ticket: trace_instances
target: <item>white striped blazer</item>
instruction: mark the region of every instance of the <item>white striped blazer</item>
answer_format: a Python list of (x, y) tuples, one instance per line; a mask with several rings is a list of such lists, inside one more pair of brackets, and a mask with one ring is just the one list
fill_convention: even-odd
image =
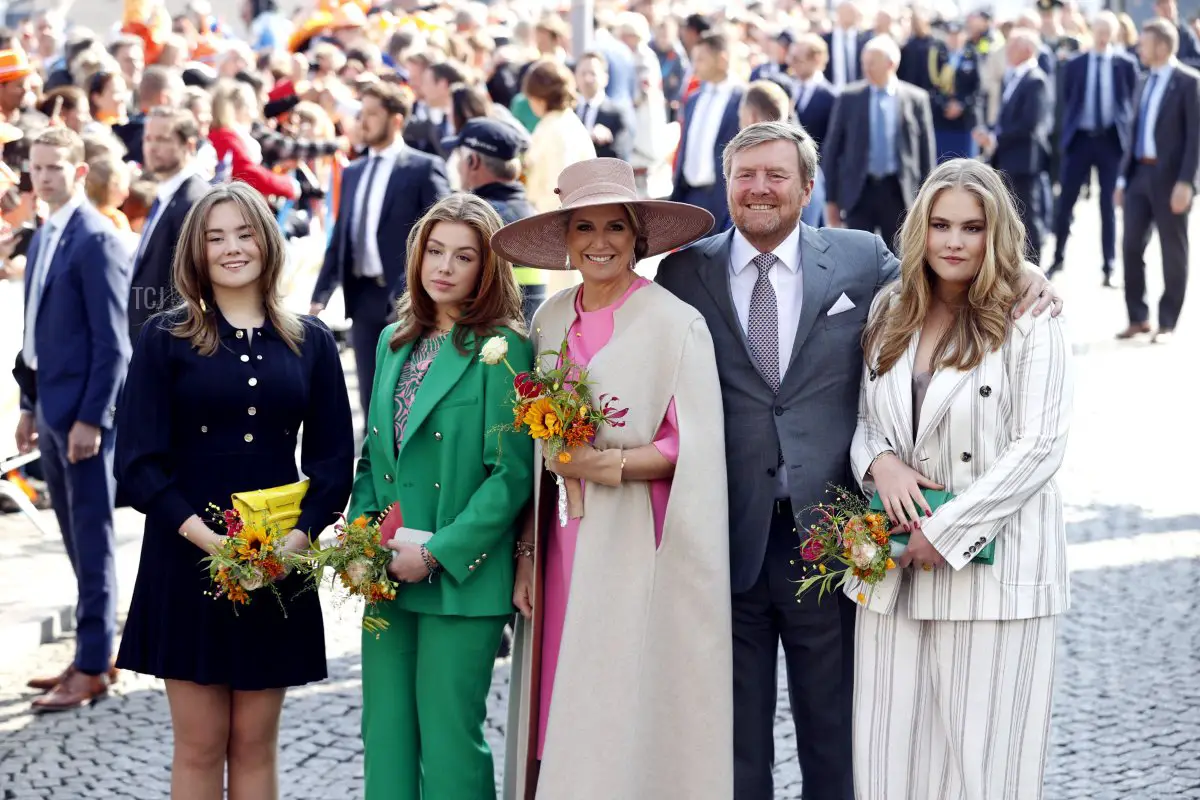
[[(845, 588), (851, 600), (863, 593), (866, 607), (883, 614), (893, 611), (901, 581), (912, 581), (908, 597), (910, 618), (933, 620), (1012, 620), (1060, 614), (1070, 607), (1063, 504), (1054, 477), (1064, 458), (1072, 406), (1072, 366), (1062, 318), (1026, 315), (1013, 323), (1007, 341), (969, 372), (940, 368), (933, 376), (919, 415), (919, 430), (913, 431), (913, 369), (919, 334), (914, 335), (906, 353), (886, 374), (878, 375), (868, 354), (862, 380), (858, 422), (850, 455), (855, 476), (869, 496), (876, 488), (865, 474), (874, 458), (887, 449), (955, 496), (921, 523), (923, 532), (949, 565), (930, 571), (896, 569), (873, 588), (851, 578)], [(996, 538), (993, 565), (970, 564), (977, 551)], [(883, 291), (872, 313), (898, 298), (891, 289)]]

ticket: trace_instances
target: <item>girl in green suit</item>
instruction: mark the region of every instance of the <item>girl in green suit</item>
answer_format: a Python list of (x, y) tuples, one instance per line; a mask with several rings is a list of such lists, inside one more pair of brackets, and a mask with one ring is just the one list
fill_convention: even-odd
[(483, 731), (494, 656), (512, 606), (514, 544), (518, 519), (532, 492), (532, 442), (526, 436), (512, 432), (511, 376), (507, 368), (483, 364), (478, 356), (483, 343), (495, 334), (508, 340), (508, 362), (519, 371), (532, 366), (532, 350), (520, 326), (521, 296), (509, 263), (499, 260), (488, 243), (503, 222), (485, 200), (458, 193), (435, 204), (411, 232), (407, 253), (408, 290), (399, 302), (397, 321), (380, 335), (366, 440), (354, 480), (350, 518), (380, 513), (398, 501), (405, 527), (434, 532), (425, 545), (393, 541), (392, 576), (402, 584), (395, 599), (380, 610), (389, 627), (379, 635), (364, 633), (362, 651), (366, 797), (370, 800), (472, 800), (495, 797), (493, 762)]

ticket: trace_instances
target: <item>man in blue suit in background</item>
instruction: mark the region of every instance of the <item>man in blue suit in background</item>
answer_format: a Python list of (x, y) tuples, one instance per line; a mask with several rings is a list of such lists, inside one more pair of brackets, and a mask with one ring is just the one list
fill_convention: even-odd
[(351, 320), (350, 340), (355, 354), (359, 395), (364, 418), (367, 414), (375, 370), (375, 354), (378, 337), (394, 315), (396, 301), (406, 290), (407, 238), (413, 226), (435, 202), (451, 193), (443, 160), (406, 145), (401, 133), (412, 106), (398, 87), (381, 82), (364, 88), (359, 123), (366, 153), (344, 170), (338, 216), (312, 296), (311, 314), (322, 311), (337, 285), (342, 287), (346, 317)]
[(31, 241), (25, 290), (25, 332), (18, 368), (21, 387), (21, 416), (15, 436), (19, 452), (38, 448), (53, 507), (78, 584), (76, 653), (72, 664), (58, 676), (31, 680), (29, 686), (49, 692), (33, 702), (34, 711), (59, 711), (80, 707), (103, 695), (116, 674), (112, 667), (116, 620), (116, 588), (113, 515), (116, 487), (113, 469), (115, 407), (131, 354), (127, 317), (131, 264), (112, 224), (86, 201), (83, 190), (87, 169), (82, 138), (68, 128), (48, 128), (30, 146), (32, 184), (37, 197), (49, 206), (50, 215)]
[[(794, 101), (797, 119), (819, 148), (826, 135), (838, 93), (837, 89), (826, 79), (824, 74), (829, 62), (828, 44), (819, 34), (805, 33), (796, 38), (789, 51), (788, 58), (796, 83)], [(809, 204), (802, 211), (801, 220), (814, 228), (824, 224), (824, 209), (826, 198), (824, 171), (818, 168)]]
[(731, 224), (726, 199), (726, 183), (722, 162), (723, 149), (739, 130), (738, 112), (743, 90), (730, 75), (730, 43), (723, 33), (710, 32), (703, 35), (692, 51), (694, 73), (702, 82), (701, 89), (686, 103), (680, 144), (675, 166), (673, 190), (668, 199), (692, 204), (706, 209), (712, 213), (716, 221), (713, 232), (725, 231)]
[(1028, 260), (1040, 267), (1044, 227), (1045, 205), (1048, 199), (1046, 178), (1050, 153), (1050, 137), (1053, 126), (1053, 92), (1051, 80), (1038, 64), (1040, 40), (1037, 34), (1027, 29), (1013, 29), (1004, 49), (1007, 66), (1003, 81), (1000, 107), (995, 126), (990, 130), (978, 127), (974, 133), (977, 143), (990, 154), (989, 163), (1005, 177), (1026, 230)]
[(1113, 50), (1112, 38), (1119, 29), (1116, 16), (1111, 12), (1102, 12), (1092, 27), (1094, 50), (1073, 57), (1065, 64), (1063, 111), (1061, 188), (1055, 222), (1055, 257), (1048, 274), (1052, 276), (1062, 270), (1075, 205), (1082, 187), (1090, 181), (1093, 169), (1098, 172), (1099, 182), (1104, 286), (1111, 286), (1116, 244), (1116, 220), (1113, 196), (1123, 155), (1131, 145), (1134, 99), (1138, 77), (1137, 63), (1130, 55)]

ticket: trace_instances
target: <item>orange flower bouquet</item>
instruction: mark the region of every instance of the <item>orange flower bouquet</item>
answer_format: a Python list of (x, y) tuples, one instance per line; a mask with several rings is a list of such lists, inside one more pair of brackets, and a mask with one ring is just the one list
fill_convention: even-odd
[(397, 585), (386, 570), (395, 553), (382, 542), (380, 527), (383, 521), (383, 515), (373, 519), (361, 515), (350, 522), (343, 517), (334, 527), (336, 535), (333, 543), (316, 549), (307, 555), (307, 569), (314, 584), (319, 585), (324, 578), (325, 567), (333, 571), (332, 583), (335, 587), (339, 585), (351, 596), (362, 597), (367, 605), (362, 624), (364, 629), (375, 634), (387, 629), (389, 623), (378, 616), (378, 603), (395, 598)]
[(297, 555), (287, 553), (281, 549), (291, 529), (273, 524), (261, 525), (244, 523), (238, 511), (210, 506), (214, 513), (213, 520), (219, 526), (224, 528), (226, 535), (217, 551), (204, 559), (214, 586), (207, 594), (215, 598), (225, 598), (236, 606), (250, 603), (252, 593), (268, 587), (283, 604), (275, 582), (301, 563)]
[[(819, 587), (819, 600), (825, 593), (838, 589), (853, 576), (871, 587), (881, 582), (888, 572), (896, 568), (890, 538), (890, 523), (885, 513), (871, 510), (867, 501), (856, 493), (835, 486), (829, 490), (837, 499), (813, 507), (819, 520), (802, 533), (801, 556), (805, 561), (816, 564), (818, 574), (803, 580), (797, 593), (798, 599), (814, 587)], [(857, 600), (864, 603), (865, 597), (860, 593)], [(841, 569), (829, 568), (840, 563)]]
[[(484, 344), (479, 359), (490, 365), (504, 364), (513, 375), (513, 431), (524, 432), (542, 444), (543, 456), (567, 463), (571, 460), (570, 448), (591, 444), (601, 426), (623, 427), (628, 408), (617, 409), (618, 397), (594, 393), (585, 368), (571, 360), (565, 339), (558, 349), (543, 352), (540, 356), (555, 355), (556, 367), (548, 370), (541, 368), (539, 356), (532, 371), (517, 373), (506, 359), (507, 343), (503, 337), (493, 337)], [(556, 475), (559, 490), (558, 507), (560, 524), (566, 525), (568, 520), (583, 517), (582, 491), (578, 481), (567, 481)]]

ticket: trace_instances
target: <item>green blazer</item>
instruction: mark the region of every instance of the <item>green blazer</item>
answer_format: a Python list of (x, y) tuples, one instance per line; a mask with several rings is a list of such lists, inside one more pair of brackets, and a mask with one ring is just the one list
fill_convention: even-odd
[[(398, 608), (420, 613), (465, 616), (498, 616), (512, 613), (513, 555), (520, 514), (532, 495), (533, 442), (528, 436), (512, 431), (512, 375), (504, 365), (488, 366), (476, 354), (484, 341), (468, 335), (468, 355), (461, 354), (453, 344), (453, 332), (440, 348), (418, 390), (407, 418), (401, 449), (396, 453), (394, 430), (395, 389), (413, 346), (411, 342), (393, 353), (388, 343), (397, 324), (385, 328), (377, 344), (376, 371), (368, 415), (368, 433), (355, 473), (349, 518), (379, 513), (398, 500), (406, 527), (435, 532), (426, 548), (445, 568), (434, 580), (400, 586), (395, 602)], [(530, 369), (533, 359), (531, 342), (509, 329), (500, 329), (508, 344), (508, 360), (517, 372)]]

